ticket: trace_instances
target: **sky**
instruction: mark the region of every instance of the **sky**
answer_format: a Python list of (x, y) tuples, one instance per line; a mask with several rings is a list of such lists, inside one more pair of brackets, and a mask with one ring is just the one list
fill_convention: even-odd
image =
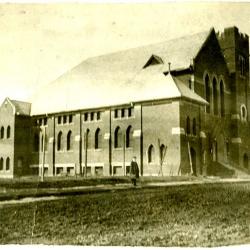
[(76, 3), (52, 4), (46, 3), (34, 4), (30, 3), (14, 4), (0, 3), (0, 103), (6, 98), (29, 101), (31, 96), (41, 88), (51, 82), (70, 69), (89, 57), (162, 41), (207, 30), (214, 26), (216, 31), (223, 31), (224, 27), (237, 26), (241, 32), (250, 34), (250, 3), (224, 2), (195, 2), (191, 3), (183, 2), (139, 3), (135, 4), (124, 3)]

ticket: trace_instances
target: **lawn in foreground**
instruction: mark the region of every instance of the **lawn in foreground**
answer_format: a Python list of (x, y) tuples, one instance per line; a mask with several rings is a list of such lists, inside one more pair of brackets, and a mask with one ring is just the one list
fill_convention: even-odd
[(213, 184), (171, 187), (164, 187), (126, 190), (97, 194), (69, 197), (61, 200), (37, 202), (28, 204), (5, 206), (0, 209), (0, 244), (10, 243), (27, 244), (33, 243), (52, 244), (106, 245), (153, 246), (219, 246), (224, 245), (250, 243), (250, 184), (246, 183), (236, 184)]

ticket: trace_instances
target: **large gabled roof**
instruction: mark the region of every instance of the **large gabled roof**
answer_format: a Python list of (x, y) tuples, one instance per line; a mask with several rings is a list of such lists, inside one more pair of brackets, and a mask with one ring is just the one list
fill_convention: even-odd
[[(120, 105), (132, 102), (141, 101), (153, 100), (161, 98), (173, 98), (170, 93), (172, 93), (163, 72), (168, 71), (168, 62), (171, 62), (171, 70), (179, 70), (189, 68), (192, 64), (193, 60), (197, 55), (211, 33), (212, 29), (209, 31), (200, 33), (171, 40), (164, 42), (132, 49), (87, 59), (74, 68), (63, 75), (40, 91), (33, 97), (32, 104), (32, 114), (34, 115), (82, 109), (98, 108), (107, 106)], [(163, 64), (154, 65), (143, 68), (153, 54), (163, 60)], [(189, 97), (194, 97), (191, 93)]]

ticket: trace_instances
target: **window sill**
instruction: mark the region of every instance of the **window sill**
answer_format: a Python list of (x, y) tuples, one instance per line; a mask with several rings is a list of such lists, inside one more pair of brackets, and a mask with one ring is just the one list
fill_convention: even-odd
[(115, 151), (120, 151), (124, 149), (121, 147), (117, 148), (114, 148)]
[(129, 150), (133, 150), (133, 147), (127, 147), (124, 149)]
[(89, 120), (91, 121), (87, 120), (86, 122), (84, 119), (83, 123), (92, 123), (101, 122), (103, 120), (101, 119), (97, 120)]
[(96, 152), (100, 152), (104, 150), (102, 148), (98, 148), (93, 150)]
[(134, 116), (127, 116), (125, 117), (115, 117), (112, 119), (117, 120), (122, 120), (129, 119), (133, 119), (136, 117)]

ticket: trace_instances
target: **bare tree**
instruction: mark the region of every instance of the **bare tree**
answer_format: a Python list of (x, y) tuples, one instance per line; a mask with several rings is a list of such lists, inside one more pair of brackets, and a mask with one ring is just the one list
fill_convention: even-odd
[(158, 175), (161, 176), (163, 176), (163, 169), (162, 169), (166, 154), (167, 150), (167, 146), (164, 146), (164, 147), (163, 151), (162, 151), (160, 139), (158, 137), (158, 143), (159, 159), (160, 167)]

